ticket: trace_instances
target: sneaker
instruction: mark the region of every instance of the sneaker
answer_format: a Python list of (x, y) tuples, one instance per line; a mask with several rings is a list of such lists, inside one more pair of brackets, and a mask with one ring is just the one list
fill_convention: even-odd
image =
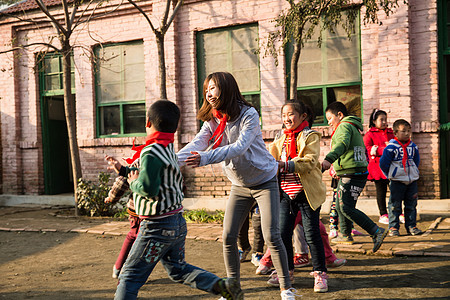
[(410, 227), (408, 231), (408, 234), (415, 236), (415, 235), (419, 235), (423, 233), (421, 230), (416, 227)]
[(284, 300), (295, 300), (297, 296), (300, 297), (302, 296), (298, 294), (297, 295), (297, 290), (293, 288), (292, 288), (285, 290), (281, 291), (281, 299)]
[(399, 234), (399, 230), (395, 228), (394, 229), (393, 227), (389, 229), (389, 236), (392, 237), (397, 237), (401, 234)]
[(259, 275), (264, 275), (269, 274), (272, 270), (272, 268), (270, 267), (268, 267), (262, 264), (260, 264), (256, 270), (256, 274)]
[(315, 279), (314, 288), (314, 292), (319, 292), (319, 293), (328, 291), (328, 287), (327, 282), (328, 276), (325, 272), (319, 271), (313, 271), (315, 272), (311, 272), (310, 275), (313, 275)]
[[(272, 286), (278, 287), (280, 286), (279, 281), (278, 275), (277, 274), (277, 270), (273, 271), (267, 283)], [(291, 285), (294, 281), (294, 270), (290, 270), (289, 273), (289, 278), (290, 276)]]
[(405, 219), (404, 214), (401, 214), (399, 217), (399, 221), (404, 224), (405, 223)]
[(331, 243), (338, 244), (345, 244), (350, 245), (354, 244), (354, 241), (352, 236), (348, 236), (338, 235), (338, 236), (332, 239), (331, 238)]
[(346, 259), (342, 259), (336, 258), (334, 261), (330, 262), (326, 262), (326, 267), (329, 268), (339, 268), (345, 265), (347, 261)]
[(260, 261), (263, 256), (263, 254), (261, 253), (254, 253), (252, 254), (251, 263), (252, 263), (257, 267), (259, 267)]
[(338, 236), (338, 231), (335, 229), (330, 229), (330, 231), (328, 235), (330, 239), (334, 238)]
[(373, 253), (374, 253), (380, 248), (383, 241), (387, 235), (388, 234), (388, 230), (386, 230), (383, 228), (379, 227), (376, 232), (372, 237), (374, 245), (373, 249)]
[(219, 289), (219, 294), (223, 296), (222, 297), (221, 299), (232, 300), (243, 300), (244, 298), (244, 294), (240, 286), (240, 285), (235, 278), (228, 278), (226, 279), (220, 279), (218, 283)]
[(240, 260), (241, 263), (245, 261), (252, 248), (251, 247), (245, 250), (239, 249), (238, 248)]
[(385, 215), (381, 215), (379, 218), (379, 223), (385, 224), (389, 224), (389, 219), (388, 214), (383, 214)]
[(295, 254), (294, 259), (294, 267), (298, 268), (308, 266), (311, 264), (309, 258), (308, 254)]
[(352, 233), (351, 231), (352, 236), (361, 236), (365, 235), (363, 233), (358, 231), (359, 230), (353, 229), (352, 228)]
[(114, 264), (113, 269), (112, 278), (118, 278), (118, 277), (120, 273), (120, 269), (116, 269), (115, 265)]

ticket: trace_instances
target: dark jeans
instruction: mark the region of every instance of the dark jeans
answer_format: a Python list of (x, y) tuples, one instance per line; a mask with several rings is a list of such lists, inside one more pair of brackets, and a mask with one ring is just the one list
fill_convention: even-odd
[(296, 217), (299, 211), (301, 212), (304, 232), (306, 241), (310, 249), (312, 265), (314, 271), (327, 271), (325, 261), (325, 257), (324, 246), (321, 238), (319, 220), (320, 222), (320, 207), (315, 211), (311, 208), (303, 191), (293, 200), (284, 192), (281, 193), (280, 213), (280, 229), (283, 242), (287, 251), (289, 270), (294, 270), (293, 257), (293, 250), (292, 239), (295, 222)]
[(412, 182), (411, 184), (407, 185), (401, 182), (391, 180), (390, 185), (390, 190), (391, 192), (389, 202), (389, 227), (399, 229), (399, 217), (402, 212), (402, 201), (404, 202), (404, 206), (405, 226), (408, 231), (409, 228), (416, 227), (416, 221), (417, 213), (416, 209), (418, 197), (418, 190), (417, 181)]
[(380, 217), (381, 216), (387, 214), (388, 214), (386, 203), (386, 200), (387, 188), (389, 184), (389, 180), (387, 179), (382, 179), (380, 180), (375, 180), (376, 193), (377, 203), (379, 210)]
[(339, 215), (339, 220), (340, 232), (345, 236), (351, 236), (352, 222), (356, 223), (372, 236), (377, 231), (378, 227), (366, 214), (356, 208), (356, 202), (366, 183), (367, 179), (364, 175), (359, 177), (341, 177), (338, 182), (336, 208)]
[(213, 293), (213, 286), (220, 278), (213, 274), (195, 266), (188, 264), (185, 260), (185, 240), (187, 232), (186, 222), (181, 213), (180, 213), (160, 219), (152, 220), (142, 220), (139, 234), (123, 267), (119, 276), (119, 282), (114, 299), (124, 299), (122, 300), (136, 299), (139, 289), (147, 280), (157, 263), (160, 261), (171, 279), (176, 282), (185, 284), (198, 289)]

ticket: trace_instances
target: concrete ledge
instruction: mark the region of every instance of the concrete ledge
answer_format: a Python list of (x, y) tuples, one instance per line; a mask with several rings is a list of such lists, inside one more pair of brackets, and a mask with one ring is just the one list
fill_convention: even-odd
[(74, 195), (70, 193), (66, 193), (68, 194), (50, 195), (0, 195), (0, 206), (20, 206), (37, 205), (63, 206), (67, 205), (70, 206), (74, 206), (75, 202)]

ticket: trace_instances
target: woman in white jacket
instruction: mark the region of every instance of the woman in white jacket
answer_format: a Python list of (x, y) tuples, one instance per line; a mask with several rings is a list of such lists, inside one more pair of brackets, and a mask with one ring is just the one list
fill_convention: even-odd
[(186, 164), (193, 167), (197, 167), (222, 162), (224, 172), (232, 184), (230, 195), (225, 212), (223, 230), (223, 244), (224, 258), (228, 277), (240, 280), (240, 264), (238, 252), (237, 241), (239, 230), (249, 212), (254, 200), (258, 203), (261, 215), (261, 223), (264, 239), (271, 251), (274, 265), (279, 274), (281, 294), (282, 299), (295, 299), (295, 290), (291, 288), (289, 276), (286, 251), (283, 244), (278, 227), (279, 221), (279, 206), (280, 202), (277, 176), (278, 164), (266, 148), (261, 132), (258, 112), (243, 97), (233, 76), (225, 72), (218, 72), (208, 75), (203, 84), (203, 90), (204, 102), (198, 113), (197, 118), (204, 121), (202, 128), (192, 141), (179, 151), (178, 158), (180, 165)]

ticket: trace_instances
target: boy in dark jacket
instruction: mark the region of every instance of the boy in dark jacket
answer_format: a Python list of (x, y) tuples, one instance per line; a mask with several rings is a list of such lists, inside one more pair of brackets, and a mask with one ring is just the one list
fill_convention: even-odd
[(326, 170), (330, 168), (332, 163), (339, 179), (337, 189), (337, 195), (336, 206), (339, 216), (339, 223), (341, 234), (331, 240), (332, 243), (343, 244), (353, 244), (353, 239), (351, 234), (352, 226), (352, 221), (361, 227), (372, 236), (374, 245), (373, 252), (378, 250), (387, 234), (387, 230), (378, 226), (360, 210), (356, 209), (356, 202), (366, 183), (368, 174), (367, 169), (367, 159), (365, 153), (365, 147), (362, 136), (360, 132), (363, 129), (360, 118), (353, 116), (349, 116), (346, 108), (344, 104), (340, 102), (332, 102), (326, 109), (326, 116), (329, 125), (334, 129), (331, 138), (331, 150), (326, 156), (322, 164), (322, 169)]

